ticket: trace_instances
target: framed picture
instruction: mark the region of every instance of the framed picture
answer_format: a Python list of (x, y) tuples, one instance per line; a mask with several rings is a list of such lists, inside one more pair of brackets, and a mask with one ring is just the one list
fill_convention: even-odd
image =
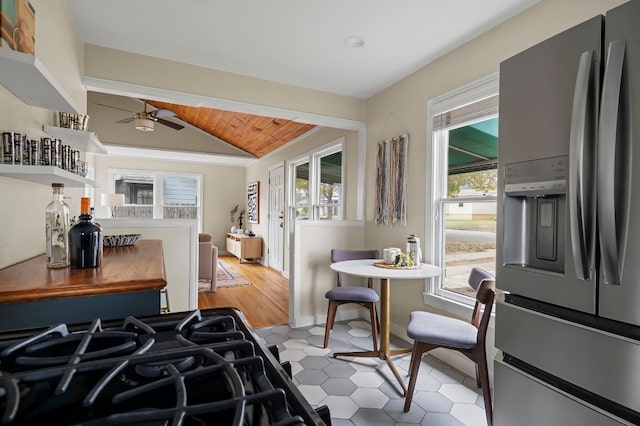
[(259, 181), (250, 183), (247, 187), (247, 223), (258, 224), (259, 222)]

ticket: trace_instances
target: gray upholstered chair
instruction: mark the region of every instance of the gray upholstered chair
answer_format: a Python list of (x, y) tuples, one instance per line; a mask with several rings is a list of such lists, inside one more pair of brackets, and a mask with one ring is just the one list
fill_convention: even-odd
[[(329, 340), (329, 335), (334, 323), (337, 309), (337, 307), (343, 304), (354, 303), (367, 308), (370, 312), (373, 340), (373, 349), (377, 351), (378, 345), (378, 337), (379, 323), (377, 312), (376, 304), (379, 300), (379, 296), (372, 287), (373, 282), (372, 278), (368, 278), (368, 287), (354, 286), (342, 286), (340, 273), (337, 273), (337, 286), (326, 293), (325, 297), (329, 299), (327, 319), (325, 327), (324, 348), (327, 348)], [(349, 260), (366, 259), (379, 259), (379, 254), (378, 250), (354, 250), (332, 249), (331, 254), (331, 261), (336, 262)]]
[(410, 380), (405, 399), (404, 412), (409, 411), (423, 354), (433, 349), (440, 347), (456, 350), (462, 353), (476, 363), (476, 379), (478, 387), (482, 388), (488, 425), (492, 425), (492, 406), (485, 345), (485, 339), (495, 296), (495, 279), (493, 275), (479, 268), (473, 267), (468, 280), (469, 285), (476, 290), (476, 300), (471, 322), (461, 320), (427, 312), (417, 311), (411, 313), (407, 333), (414, 341), (413, 350), (410, 365)]
[(202, 280), (206, 279), (211, 281), (211, 291), (215, 292), (217, 289), (217, 277), (218, 255), (218, 249), (214, 244), (213, 246), (212, 236), (209, 234), (200, 233), (198, 237), (199, 241), (198, 280)]

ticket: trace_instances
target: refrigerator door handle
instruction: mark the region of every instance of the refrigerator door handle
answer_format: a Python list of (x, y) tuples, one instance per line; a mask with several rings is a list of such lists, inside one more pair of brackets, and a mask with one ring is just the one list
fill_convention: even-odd
[(595, 150), (597, 113), (596, 109), (598, 92), (594, 86), (594, 51), (584, 51), (580, 57), (577, 71), (572, 111), (570, 135), (569, 176), (568, 198), (571, 245), (576, 275), (579, 280), (590, 280), (594, 262), (595, 200), (593, 176), (595, 175), (595, 160), (593, 154)]
[[(621, 259), (624, 259), (625, 244), (620, 244), (619, 238), (624, 232), (618, 234), (620, 226), (623, 225), (628, 214), (618, 215), (616, 209), (616, 177), (620, 171), (616, 171), (616, 153), (624, 147), (618, 146), (618, 127), (623, 68), (626, 44), (624, 40), (614, 40), (609, 45), (603, 83), (600, 113), (598, 141), (598, 222), (600, 238), (601, 260), (604, 284), (621, 285)], [(621, 182), (628, 187), (629, 182)]]

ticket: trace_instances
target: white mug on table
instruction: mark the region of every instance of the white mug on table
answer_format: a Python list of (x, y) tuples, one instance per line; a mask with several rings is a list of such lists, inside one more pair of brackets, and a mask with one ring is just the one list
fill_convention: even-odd
[(397, 255), (401, 254), (401, 249), (399, 248), (385, 248), (383, 251), (383, 260), (385, 264), (394, 264), (396, 260)]

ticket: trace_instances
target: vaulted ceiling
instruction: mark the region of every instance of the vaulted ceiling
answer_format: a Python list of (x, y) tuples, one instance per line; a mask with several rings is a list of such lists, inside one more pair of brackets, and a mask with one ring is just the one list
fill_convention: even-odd
[(175, 113), (176, 117), (258, 158), (263, 156), (307, 132), (316, 126), (278, 118), (261, 116), (201, 107), (191, 107), (164, 102), (148, 100), (146, 102), (158, 109), (168, 109)]
[[(246, 159), (259, 158), (313, 130), (316, 126), (275, 117), (269, 117), (202, 107), (196, 107), (90, 91), (88, 95), (87, 105), (89, 118), (89, 129), (97, 133), (100, 140), (107, 145), (179, 151), (225, 156), (241, 157)], [(152, 131), (144, 131), (136, 130), (135, 117), (140, 117), (145, 112), (155, 114), (159, 111), (163, 111), (159, 121), (155, 122)]]

